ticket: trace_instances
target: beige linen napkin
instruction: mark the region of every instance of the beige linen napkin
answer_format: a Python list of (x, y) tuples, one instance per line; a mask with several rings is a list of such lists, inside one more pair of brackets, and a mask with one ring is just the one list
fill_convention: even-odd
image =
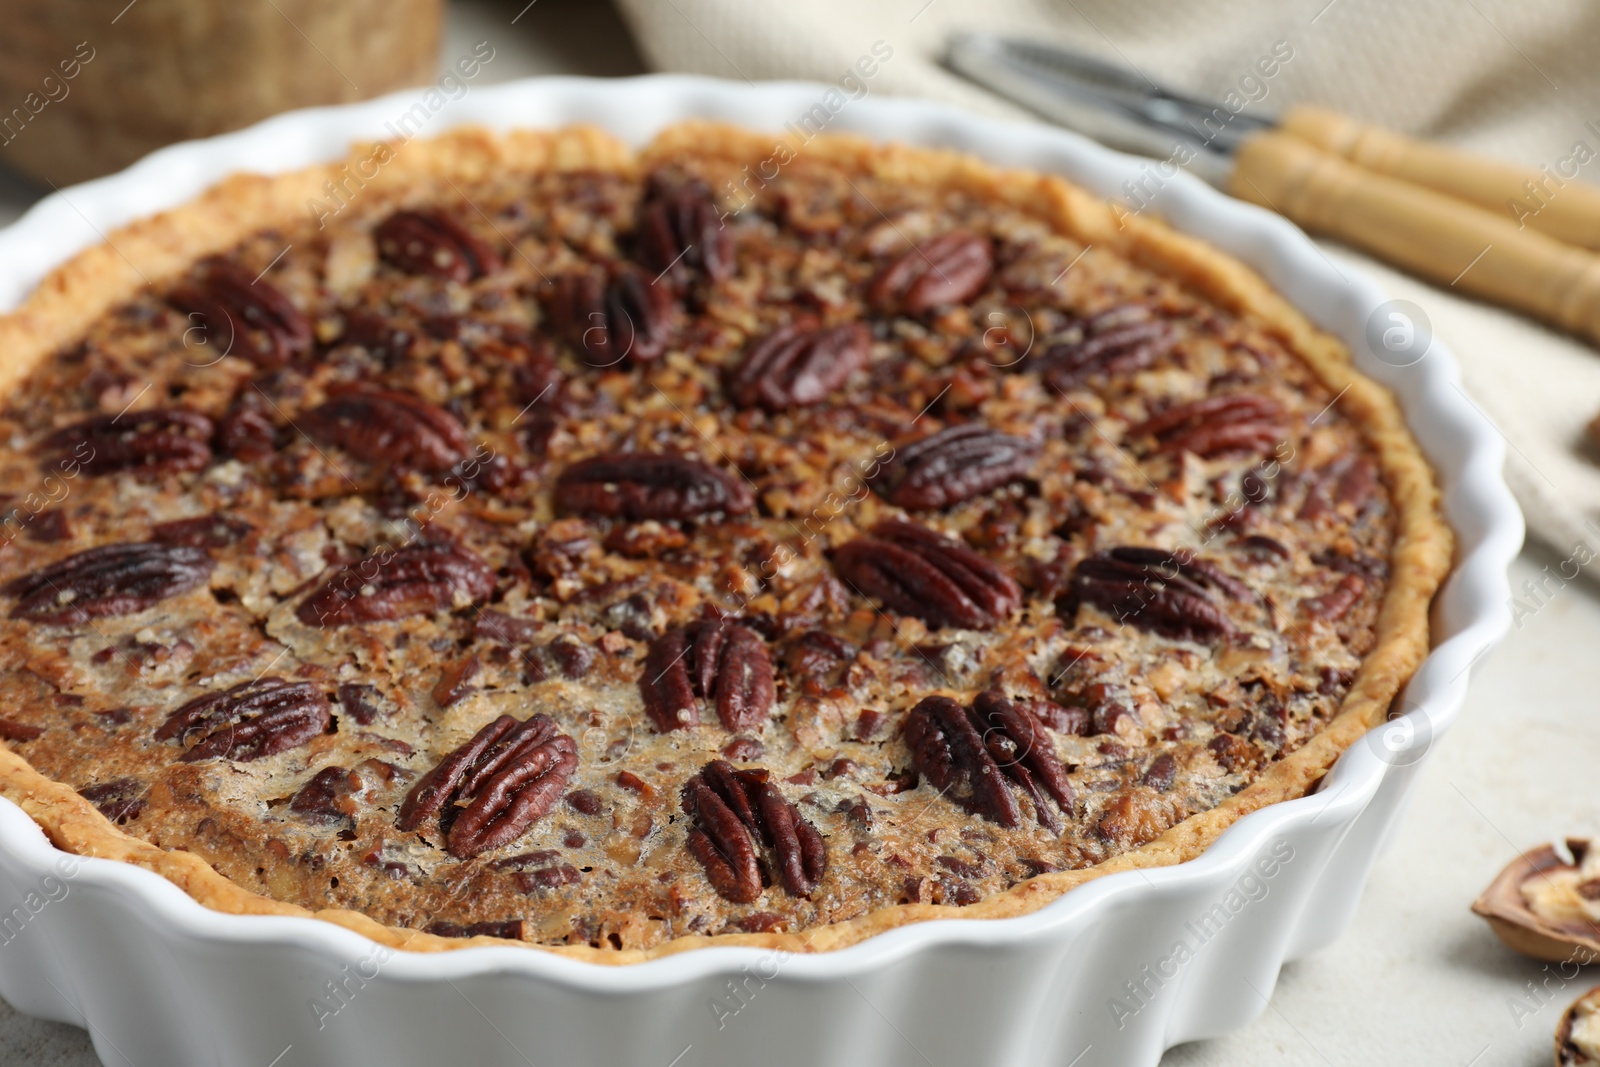
[[(1211, 98), (1236, 90), (1266, 114), (1303, 100), (1335, 107), (1361, 118), (1515, 161), (1596, 181), (1599, 170), (1600, 127), (1600, 6), (1580, 0), (1415, 0), (1400, 6), (1381, 0), (1143, 0), (808, 0), (618, 0), (648, 61), (658, 69), (754, 80), (790, 78), (837, 82), (864, 56), (893, 52), (866, 83), (869, 92), (933, 97), (997, 116), (1026, 117), (1026, 113), (948, 72), (938, 64), (947, 36), (956, 28), (1008, 31), (1071, 44), (1142, 71), (1150, 78)], [(1508, 439), (1507, 476), (1523, 507), (1531, 530), (1568, 564), (1551, 566), (1543, 597), (1600, 552), (1600, 466), (1583, 442), (1583, 425), (1600, 410), (1600, 352), (1513, 315), (1399, 274), (1351, 252), (1329, 247), (1336, 261), (1370, 272), (1394, 296), (1422, 306), (1436, 334), (1460, 357), (1468, 397)], [(1293, 51), (1270, 80), (1246, 81), (1274, 48)]]

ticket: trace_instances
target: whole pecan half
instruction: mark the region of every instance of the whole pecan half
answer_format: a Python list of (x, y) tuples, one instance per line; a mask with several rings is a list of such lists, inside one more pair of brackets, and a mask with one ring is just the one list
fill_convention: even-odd
[(620, 518), (631, 521), (696, 519), (716, 513), (729, 517), (745, 513), (754, 505), (754, 497), (746, 481), (695, 459), (677, 455), (649, 453), (609, 453), (579, 461), (566, 468), (557, 479), (554, 502), (563, 513)]
[(277, 677), (267, 677), (194, 699), (175, 710), (155, 733), (156, 740), (176, 740), (189, 746), (180, 759), (185, 762), (224, 757), (239, 762), (249, 762), (299, 746), (326, 731), (330, 721), (330, 705), (325, 695), (310, 682), (289, 682)]
[(400, 830), (413, 831), (437, 814), (449, 854), (463, 860), (513, 841), (547, 813), (561, 797), (578, 761), (576, 743), (543, 714), (521, 721), (504, 714), (488, 724), (419, 779), (404, 799), (396, 822)]
[(396, 390), (354, 389), (338, 393), (301, 417), (300, 427), (315, 440), (338, 447), (367, 462), (408, 468), (428, 473), (446, 472), (461, 460), (470, 446), (464, 429), (453, 415), (413, 394)]
[(413, 615), (449, 610), (460, 602), (482, 602), (494, 593), (495, 577), (488, 565), (471, 550), (445, 543), (418, 542), (395, 550), (382, 550), (362, 560), (343, 566), (297, 608), (296, 616), (307, 625), (337, 626), (376, 621), (390, 621)]
[(727, 372), (724, 383), (729, 394), (741, 408), (761, 407), (774, 412), (821, 403), (841, 387), (852, 372), (864, 365), (870, 352), (871, 334), (861, 322), (822, 329), (813, 318), (804, 318), (769, 334), (748, 346), (741, 361)]
[(1037, 447), (1030, 441), (976, 423), (954, 426), (897, 447), (891, 460), (881, 465), (871, 481), (874, 489), (890, 503), (912, 510), (934, 510), (948, 507), (1026, 477), (1037, 455)]
[(1256, 593), (1248, 584), (1229, 574), (1214, 562), (1197, 556), (1186, 550), (1175, 552), (1144, 546), (1122, 546), (1111, 550), (1109, 554), (1122, 561), (1141, 565), (1148, 568), (1147, 573), (1159, 575), (1174, 572), (1196, 582), (1214, 589), (1237, 601), (1245, 602), (1256, 598)]
[(771, 872), (791, 896), (808, 897), (827, 872), (827, 852), (824, 840), (770, 782), (770, 773), (764, 769), (737, 770), (724, 760), (712, 760), (684, 784), (681, 809), (693, 818), (695, 826), (687, 834), (687, 843), (718, 894), (733, 903), (751, 903), (761, 895), (764, 885), (761, 851), (768, 853)]
[(1000, 767), (1028, 796), (1034, 805), (1038, 822), (1059, 835), (1065, 826), (1054, 809), (1045, 800), (1046, 793), (1067, 817), (1072, 815), (1074, 794), (1065, 766), (1060, 759), (1041, 719), (1029, 705), (1008, 699), (999, 690), (986, 690), (979, 694), (968, 711), (974, 723), (981, 730), (986, 749)]
[(1083, 559), (1074, 569), (1068, 588), (1056, 607), (1063, 618), (1072, 618), (1080, 604), (1089, 603), (1125, 623), (1170, 637), (1209, 642), (1234, 635), (1236, 627), (1211, 594), (1213, 588), (1237, 600), (1252, 596), (1250, 588), (1209, 562), (1153, 548), (1123, 546)]
[(664, 354), (670, 341), (674, 298), (667, 286), (654, 284), (635, 270), (619, 270), (608, 279), (596, 273), (567, 274), (556, 279), (548, 310), (553, 325), (592, 367), (612, 367), (626, 358), (636, 363), (651, 362)]
[(1016, 801), (1003, 782), (1004, 774), (967, 709), (950, 697), (936, 694), (923, 699), (909, 711), (902, 732), (916, 770), (937, 789), (967, 810), (1009, 828), (1019, 826), (1022, 817)]
[(996, 564), (953, 540), (925, 527), (898, 520), (879, 522), (870, 531), (871, 536), (850, 542), (833, 550), (833, 562), (840, 577), (863, 595), (881, 600), (887, 609), (919, 618), (932, 627), (951, 626), (988, 630), (1010, 616), (1022, 603), (1022, 590), (1015, 580)]
[(686, 660), (692, 644), (689, 634), (683, 628), (673, 628), (652, 642), (644, 660), (639, 686), (645, 711), (659, 730), (663, 732), (696, 726), (700, 720), (693, 679)]
[(686, 282), (691, 271), (699, 271), (714, 281), (723, 280), (731, 274), (735, 266), (732, 240), (710, 187), (697, 178), (682, 179), (657, 172), (652, 176), (640, 210), (638, 233), (639, 260), (656, 275), (666, 275), (680, 286)]
[(646, 712), (661, 732), (698, 725), (699, 719), (696, 697), (714, 702), (722, 725), (731, 732), (758, 729), (768, 716), (776, 696), (773, 666), (764, 640), (747, 626), (730, 620), (707, 620), (671, 630), (654, 641), (647, 653), (639, 684)]
[(988, 239), (972, 233), (958, 231), (941, 235), (918, 245), (893, 262), (872, 282), (868, 295), (870, 303), (881, 311), (917, 316), (944, 306), (966, 302), (984, 290), (994, 269), (993, 251)]
[(44, 439), (41, 446), (63, 459), (75, 459), (84, 473), (95, 476), (127, 471), (142, 475), (203, 469), (213, 457), (210, 442), (213, 432), (213, 421), (199, 412), (177, 408), (125, 412), (116, 416), (97, 416), (61, 428)]
[(1041, 356), (1038, 367), (1046, 382), (1062, 390), (1073, 388), (1095, 376), (1116, 377), (1128, 375), (1151, 365), (1170, 351), (1177, 337), (1170, 323), (1156, 318), (1144, 305), (1127, 305), (1089, 318), (1082, 325), (1083, 338), (1050, 346)]
[(161, 600), (187, 592), (205, 582), (214, 566), (214, 560), (203, 548), (148, 542), (104, 545), (79, 552), (7, 583), (0, 591), (17, 599), (10, 617), (46, 624), (74, 624), (97, 618), (131, 614), (145, 610)]
[(502, 265), (501, 257), (488, 245), (447, 214), (437, 211), (402, 210), (394, 213), (376, 227), (373, 235), (381, 257), (405, 272), (416, 274), (426, 274), (461, 282), (467, 282), (499, 270)]
[(282, 291), (229, 260), (217, 258), (205, 262), (201, 279), (174, 289), (166, 298), (170, 304), (190, 317), (191, 330), (198, 326), (203, 332), (203, 345), (211, 363), (229, 354), (240, 356), (264, 367), (277, 367), (310, 350), (314, 338), (309, 320)]
[(1288, 428), (1286, 415), (1276, 400), (1263, 395), (1235, 393), (1214, 396), (1176, 405), (1130, 428), (1128, 433), (1131, 438), (1155, 437), (1157, 452), (1189, 452), (1201, 457), (1210, 457), (1231, 452), (1268, 452), (1284, 440)]

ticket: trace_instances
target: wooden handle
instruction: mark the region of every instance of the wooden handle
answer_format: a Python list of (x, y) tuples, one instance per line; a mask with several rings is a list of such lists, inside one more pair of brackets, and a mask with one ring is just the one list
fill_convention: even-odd
[(1530, 314), (1600, 343), (1600, 256), (1514, 224), (1509, 219), (1417, 185), (1371, 172), (1286, 133), (1273, 132), (1252, 137), (1241, 147), (1229, 187), (1236, 196), (1269, 207), (1309, 230), (1338, 238), (1426, 278)]
[(1406, 136), (1320, 107), (1298, 106), (1289, 110), (1280, 123), (1281, 129), (1370, 170), (1434, 189), (1483, 207), (1522, 227), (1536, 229), (1569, 243), (1600, 251), (1600, 188), (1577, 177), (1580, 166), (1595, 155), (1586, 144), (1574, 147), (1574, 154), (1538, 170), (1508, 164)]

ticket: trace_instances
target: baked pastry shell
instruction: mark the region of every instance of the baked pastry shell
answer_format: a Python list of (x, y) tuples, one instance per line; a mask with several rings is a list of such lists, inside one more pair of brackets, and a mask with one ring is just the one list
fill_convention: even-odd
[[(0, 992), (23, 1010), (90, 1026), (107, 1062), (268, 1062), (292, 1045), (298, 1061), (434, 1063), (464, 1055), (491, 1062), (663, 1064), (693, 1045), (701, 1062), (922, 1062), (924, 1048), (951, 1062), (1153, 1063), (1170, 1044), (1226, 1031), (1261, 1012), (1280, 964), (1328, 943), (1347, 922), (1366, 874), (1425, 754), (1459, 709), (1470, 666), (1508, 625), (1506, 567), (1522, 541), (1522, 520), (1499, 475), (1504, 443), (1459, 389), (1454, 362), (1440, 342), (1404, 368), (1373, 357), (1364, 330), (1385, 299), (1372, 284), (1333, 264), (1290, 224), (1163, 170), (1155, 209), (1176, 228), (1243, 260), (1289, 303), (1275, 310), (1297, 324), (1296, 306), (1352, 349), (1358, 369), (1390, 389), (1439, 481), (1444, 514), (1456, 533), (1454, 569), (1433, 605), (1432, 645), (1397, 706), (1405, 715), (1367, 734), (1389, 705), (1373, 699), (1308, 745), (1294, 768), (1264, 776), (1251, 806), (1196, 817), (1144, 848), (1058, 887), (1043, 907), (926, 910), (841, 937), (834, 951), (797, 955), (782, 934), (674, 943), (662, 959), (604, 968), (521, 947), (487, 943), (447, 952), (403, 951), (390, 931), (349, 912), (316, 920), (297, 908), (232, 899), (203, 865), (180, 853), (131, 856), (143, 865), (62, 853), (13, 802), (0, 803), (0, 884), (22, 910), (1, 918)], [(235, 170), (278, 175), (346, 157), (357, 143), (393, 137), (391, 123), (419, 100), (410, 92), (359, 105), (289, 114), (232, 135), (168, 148), (117, 176), (63, 191), (0, 236), (0, 309), (29, 305), (8, 323), (53, 348), (92, 307), (53, 269), (87, 246), (107, 276), (106, 292), (175, 271), (279, 209), (313, 194), (275, 182), (233, 182), (222, 227), (214, 213), (157, 230), (118, 227), (189, 201)], [(591, 123), (634, 143), (686, 118), (708, 118), (776, 132), (822, 103), (830, 132), (969, 152), (992, 164), (1063, 175), (1093, 193), (1115, 197), (1152, 167), (1059, 130), (983, 120), (920, 101), (845, 98), (821, 85), (751, 85), (657, 76), (616, 82), (550, 78), (476, 89), (430, 114), (424, 137), (475, 124), (507, 131)], [(1395, 586), (1416, 594), (1389, 622), (1400, 677), (1414, 665), (1432, 580), (1448, 561), (1448, 534), (1418, 541)], [(1165, 268), (1276, 300), (1247, 270), (1139, 218)], [(5, 791), (79, 850), (99, 829), (12, 757), (4, 763)], [(607, 139), (577, 132), (558, 139), (458, 134), (448, 158), (493, 167), (499, 147), (577, 156), (606, 151)], [(1357, 384), (1355, 402), (1387, 404), (1383, 391)], [(437, 156), (420, 140), (406, 147), (422, 167)], [(1067, 210), (1101, 211), (1088, 197), (1068, 197)], [(1338, 352), (1307, 328), (1304, 342)], [(408, 949), (446, 948), (419, 937)]]

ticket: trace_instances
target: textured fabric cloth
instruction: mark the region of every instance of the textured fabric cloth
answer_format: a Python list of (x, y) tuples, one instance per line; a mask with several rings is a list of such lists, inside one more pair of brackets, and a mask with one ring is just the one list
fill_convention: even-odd
[[(619, 0), (647, 60), (658, 69), (754, 80), (790, 78), (836, 82), (880, 40), (894, 49), (867, 84), (870, 91), (940, 99), (995, 116), (1027, 117), (1027, 113), (944, 69), (938, 62), (949, 33), (961, 28), (1019, 33), (1093, 52), (1168, 85), (1216, 100), (1237, 91), (1265, 114), (1298, 102), (1314, 102), (1395, 128), (1537, 167), (1578, 166), (1578, 180), (1596, 180), (1599, 168), (1600, 116), (1600, 5), (1577, 0), (1414, 0), (1402, 5), (1380, 0), (1059, 0), (814, 0), (798, 4), (773, 0)], [(1600, 352), (1527, 320), (1383, 268), (1354, 253), (1330, 248), (1335, 260), (1369, 271), (1395, 296), (1423, 307), (1435, 334), (1459, 356), (1469, 398), (1509, 439), (1507, 475), (1535, 534), (1566, 558), (1581, 541), (1577, 564), (1600, 550), (1600, 468), (1584, 440), (1583, 427), (1600, 409)], [(1258, 60), (1286, 44), (1294, 52), (1270, 80), (1250, 81)]]

